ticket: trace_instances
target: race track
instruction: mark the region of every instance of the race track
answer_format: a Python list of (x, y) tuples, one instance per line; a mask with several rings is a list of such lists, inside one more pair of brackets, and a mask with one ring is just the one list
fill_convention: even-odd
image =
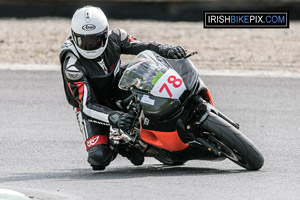
[(56, 200), (117, 199), (140, 199), (147, 200), (160, 199), (164, 200), (201, 199), (217, 200), (222, 199), (271, 199), (297, 199), (300, 195), (300, 175), (299, 171), (300, 163), (299, 159), (300, 155), (299, 143), (300, 139), (300, 105), (299, 78), (286, 78), (211, 76), (204, 76), (203, 80), (210, 89), (214, 99), (216, 107), (241, 125), (241, 130), (258, 146), (265, 156), (265, 166), (258, 172), (249, 172), (229, 161), (218, 162), (209, 162), (191, 161), (182, 166), (176, 167), (166, 167), (153, 159), (147, 158), (144, 166), (138, 167), (132, 166), (125, 158), (119, 157), (103, 172), (93, 172), (86, 161), (85, 147), (72, 109), (65, 100), (60, 72), (56, 71), (38, 71), (0, 70), (1, 111), (0, 122), (1, 131), (0, 176), (0, 188), (12, 189), (25, 194), (34, 200)]

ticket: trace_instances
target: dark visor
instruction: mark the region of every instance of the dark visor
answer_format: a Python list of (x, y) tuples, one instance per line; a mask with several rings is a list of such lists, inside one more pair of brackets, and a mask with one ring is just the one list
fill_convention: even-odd
[(85, 35), (78, 34), (72, 31), (73, 37), (75, 41), (74, 41), (78, 47), (84, 50), (95, 50), (105, 46), (105, 43), (107, 39), (108, 33), (107, 27), (103, 32), (95, 34)]

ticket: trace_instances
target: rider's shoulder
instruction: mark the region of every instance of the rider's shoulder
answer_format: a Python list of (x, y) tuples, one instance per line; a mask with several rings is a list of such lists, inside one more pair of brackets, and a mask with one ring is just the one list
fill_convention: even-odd
[(128, 34), (124, 29), (118, 28), (116, 28), (112, 30), (111, 33), (112, 36), (116, 37), (121, 41), (123, 41), (127, 39), (128, 38)]
[(82, 68), (78, 63), (77, 61), (78, 59), (75, 55), (70, 52), (69, 51), (66, 55), (66, 63), (63, 68), (64, 73), (67, 78), (72, 81), (76, 81), (80, 79), (84, 76), (84, 72)]
[(75, 47), (70, 38), (68, 39), (62, 44), (60, 53), (60, 57), (65, 57), (66, 54), (70, 52), (78, 58), (79, 58), (79, 54)]

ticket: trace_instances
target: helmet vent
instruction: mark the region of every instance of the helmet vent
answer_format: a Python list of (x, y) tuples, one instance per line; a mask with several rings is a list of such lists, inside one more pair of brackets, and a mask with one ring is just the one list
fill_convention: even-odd
[(90, 18), (90, 14), (89, 11), (86, 11), (86, 18)]
[(89, 10), (86, 10), (85, 14), (86, 22), (90, 22), (91, 14)]

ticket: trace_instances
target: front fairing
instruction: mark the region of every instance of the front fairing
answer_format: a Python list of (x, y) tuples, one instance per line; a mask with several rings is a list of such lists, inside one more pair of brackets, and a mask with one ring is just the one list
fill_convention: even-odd
[(169, 65), (158, 60), (159, 55), (151, 51), (144, 51), (136, 56), (132, 62), (128, 66), (121, 78), (119, 84), (119, 88), (125, 90), (129, 90), (133, 89), (139, 93), (140, 93), (140, 100), (145, 116), (156, 121), (163, 120), (169, 117), (178, 111), (178, 107), (181, 107), (180, 97), (186, 89), (185, 85), (180, 75)]
[(128, 66), (121, 78), (119, 84), (119, 88), (125, 90), (136, 89), (157, 97), (172, 99), (179, 99), (182, 94), (186, 89), (185, 83), (180, 75), (169, 65), (159, 60), (160, 56), (154, 52), (147, 50), (137, 55), (134, 59)]

